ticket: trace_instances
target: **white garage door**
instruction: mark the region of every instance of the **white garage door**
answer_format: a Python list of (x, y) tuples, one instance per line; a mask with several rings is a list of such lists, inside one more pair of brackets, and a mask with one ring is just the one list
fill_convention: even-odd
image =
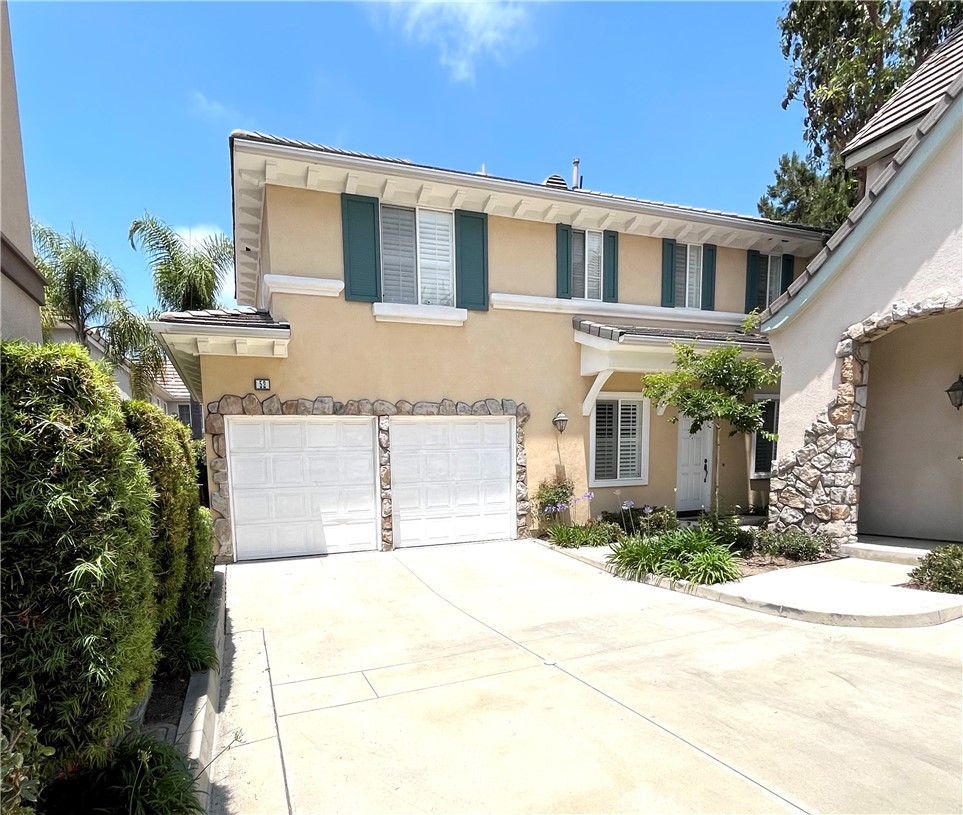
[(391, 422), (391, 466), (394, 543), (395, 547), (510, 538), (515, 536), (514, 441), (513, 420), (502, 417), (419, 417), (415, 418), (393, 418)]
[(231, 418), (227, 420), (228, 470), (230, 482), (236, 558), (241, 560), (375, 549), (379, 536), (375, 465), (375, 427), (373, 418), (268, 417), (262, 418)]

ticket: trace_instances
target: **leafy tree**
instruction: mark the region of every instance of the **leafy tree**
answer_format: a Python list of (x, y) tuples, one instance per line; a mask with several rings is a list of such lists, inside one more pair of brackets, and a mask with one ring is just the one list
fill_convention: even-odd
[(48, 227), (34, 222), (32, 229), (38, 268), (47, 279), (46, 302), (42, 315), (46, 336), (58, 322), (73, 330), (75, 340), (89, 350), (94, 338), (103, 344), (108, 362), (126, 367), (135, 396), (142, 397), (163, 371), (164, 355), (146, 320), (135, 311), (125, 295), (122, 277), (109, 260), (101, 255), (73, 230), (65, 236)]
[[(698, 351), (694, 343), (672, 343), (675, 353), (674, 370), (642, 375), (642, 392), (658, 406), (675, 406), (679, 415), (689, 417), (692, 421), (690, 433), (697, 433), (706, 424), (713, 429), (716, 448), (714, 502), (716, 512), (720, 505), (719, 500), (721, 457), (721, 432), (725, 424), (729, 426), (729, 434), (760, 432), (771, 438), (762, 428), (765, 402), (752, 400), (751, 393), (779, 381), (779, 372), (777, 366), (768, 366), (757, 359), (743, 356), (742, 349), (734, 342), (706, 351)], [(744, 326), (747, 330), (754, 326), (758, 316), (750, 315)], [(669, 420), (674, 423), (678, 421), (677, 416)]]
[(147, 255), (153, 277), (155, 293), (162, 308), (166, 310), (181, 311), (216, 308), (218, 292), (226, 275), (233, 266), (233, 247), (229, 238), (222, 234), (207, 237), (197, 246), (190, 245), (167, 224), (146, 212), (144, 217), (132, 222), (129, 232), (129, 241), (136, 251), (138, 242)]
[(809, 147), (808, 162), (786, 154), (780, 158), (774, 181), (757, 204), (762, 216), (835, 228), (858, 201), (858, 184), (854, 174), (844, 169), (841, 151), (923, 59), (963, 21), (963, 3), (911, 1), (908, 14), (899, 0), (843, 0), (839, 2), (788, 2), (779, 21), (782, 53), (792, 64), (782, 108), (794, 101), (802, 102), (805, 112), (803, 136)]
[(783, 154), (780, 158), (775, 182), (767, 187), (765, 195), (761, 197), (757, 205), (760, 215), (767, 218), (828, 228), (833, 228), (843, 220), (856, 202), (856, 184), (845, 172), (821, 173), (811, 163), (803, 160), (795, 151), (791, 154)]

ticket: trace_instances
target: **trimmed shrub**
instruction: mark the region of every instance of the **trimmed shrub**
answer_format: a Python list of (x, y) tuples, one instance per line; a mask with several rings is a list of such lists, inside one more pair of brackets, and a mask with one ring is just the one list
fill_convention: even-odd
[(599, 519), (604, 522), (617, 524), (627, 534), (633, 534), (647, 536), (654, 536), (679, 527), (679, 522), (675, 511), (665, 506), (659, 507), (647, 505), (639, 507), (632, 506), (620, 511), (612, 512), (602, 512)]
[(191, 531), (186, 553), (186, 573), (176, 614), (160, 632), (158, 645), (162, 658), (160, 669), (165, 673), (187, 677), (193, 671), (217, 667), (216, 651), (210, 639), (208, 621), (208, 602), (213, 575), (213, 524), (209, 510), (197, 506), (196, 501), (191, 513)]
[(570, 479), (557, 477), (542, 482), (537, 489), (534, 499), (534, 503), (540, 518), (554, 518), (568, 507), (574, 494), (574, 484)]
[(690, 528), (667, 531), (659, 536), (632, 536), (615, 545), (608, 561), (616, 574), (627, 579), (640, 580), (648, 575), (663, 576), (676, 580), (681, 579), (696, 583), (709, 584), (726, 582), (740, 578), (740, 573), (731, 553), (726, 547), (719, 545), (706, 529)]
[(792, 529), (779, 531), (765, 529), (757, 532), (755, 548), (761, 553), (772, 557), (776, 556), (798, 561), (811, 561), (818, 560), (822, 555), (831, 551), (832, 541), (828, 536), (820, 533), (810, 533)]
[(926, 590), (959, 594), (963, 594), (963, 545), (957, 544), (939, 546), (923, 557), (918, 565), (910, 573), (910, 578)]
[(47, 815), (75, 815), (79, 813), (103, 813), (107, 815), (187, 815), (204, 812), (194, 790), (194, 779), (187, 760), (177, 746), (144, 734), (128, 736), (111, 750), (106, 764), (102, 767), (82, 770), (59, 779), (47, 787), (42, 798), (42, 811)]
[(619, 540), (622, 535), (622, 529), (616, 524), (601, 522), (595, 522), (584, 526), (576, 526), (557, 523), (550, 526), (547, 531), (548, 537), (551, 542), (561, 548), (574, 548), (584, 546), (594, 547), (610, 545)]
[(179, 421), (153, 405), (142, 401), (130, 400), (123, 403), (122, 408), (128, 430), (134, 437), (140, 457), (147, 467), (155, 492), (152, 508), (153, 546), (153, 569), (156, 581), (156, 602), (158, 623), (162, 626), (172, 617), (179, 603), (186, 572), (186, 552), (192, 532), (192, 512), (197, 503), (196, 471), (194, 453), (187, 428)]
[(40, 731), (45, 744), (55, 749), (58, 766), (105, 758), (110, 740), (122, 732), (131, 706), (144, 696), (156, 663), (153, 644), (157, 629), (150, 557), (152, 488), (132, 438), (125, 428), (116, 387), (105, 369), (93, 363), (81, 345), (0, 344), (3, 378), (0, 400), (0, 454), (3, 460), (2, 499), (3, 554), (0, 575), (2, 594), (3, 684), (0, 694), (4, 707), (18, 697), (30, 703), (32, 725)]

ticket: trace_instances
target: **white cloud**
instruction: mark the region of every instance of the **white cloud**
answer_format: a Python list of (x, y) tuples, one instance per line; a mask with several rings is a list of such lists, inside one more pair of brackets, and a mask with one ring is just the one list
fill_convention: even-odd
[[(206, 239), (219, 235), (224, 234), (224, 230), (213, 224), (202, 224), (186, 226), (174, 226), (173, 230), (189, 248), (194, 249), (200, 247)], [(219, 294), (219, 299), (222, 305), (229, 308), (237, 306), (234, 275), (233, 271), (229, 271), (225, 278), (222, 288)]]
[(209, 98), (199, 91), (194, 91), (191, 95), (191, 109), (194, 114), (209, 121), (224, 122), (238, 126), (242, 117), (238, 112), (226, 105), (216, 100)]
[(389, 18), (392, 24), (403, 32), (410, 40), (437, 48), (442, 65), (448, 69), (454, 81), (473, 81), (477, 64), (488, 56), (502, 63), (527, 46), (530, 34), (530, 7), (511, 0), (417, 0), (410, 2), (396, 0), (390, 4)]

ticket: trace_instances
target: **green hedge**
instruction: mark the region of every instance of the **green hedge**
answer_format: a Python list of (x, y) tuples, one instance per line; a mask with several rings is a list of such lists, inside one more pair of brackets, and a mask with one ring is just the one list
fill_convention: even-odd
[(184, 424), (153, 405), (142, 401), (130, 400), (123, 403), (122, 407), (128, 431), (134, 436), (140, 458), (147, 467), (156, 495), (152, 505), (153, 546), (152, 553), (154, 574), (157, 582), (156, 598), (158, 623), (162, 626), (173, 616), (179, 603), (186, 573), (186, 554), (192, 531), (192, 516), (198, 500), (193, 450), (188, 430)]
[(58, 766), (105, 759), (109, 740), (122, 732), (130, 708), (145, 692), (157, 661), (153, 645), (157, 628), (154, 581), (150, 567), (152, 485), (130, 434), (126, 431), (118, 393), (108, 373), (78, 345), (37, 345), (7, 341), (0, 346), (2, 369), (0, 452), (3, 461), (2, 498), (3, 557), (0, 572), (2, 613), (3, 683), (0, 693), (4, 707), (22, 694), (31, 703), (31, 720), (44, 744), (54, 748)]

